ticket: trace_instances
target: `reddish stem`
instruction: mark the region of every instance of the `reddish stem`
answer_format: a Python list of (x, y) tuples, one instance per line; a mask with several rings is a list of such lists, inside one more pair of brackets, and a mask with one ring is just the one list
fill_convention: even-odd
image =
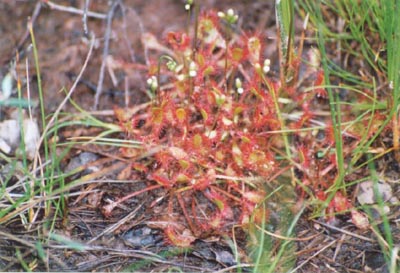
[(190, 217), (189, 216), (185, 207), (184, 200), (183, 202), (182, 197), (180, 193), (177, 193), (176, 196), (185, 217), (187, 221), (190, 228), (190, 229), (195, 236), (198, 236), (198, 234), (197, 230), (194, 225)]
[(147, 191), (149, 191), (157, 189), (163, 187), (162, 185), (152, 185), (154, 186), (146, 187), (146, 188), (132, 193), (119, 199), (114, 203), (115, 205), (116, 206), (135, 196), (136, 196)]

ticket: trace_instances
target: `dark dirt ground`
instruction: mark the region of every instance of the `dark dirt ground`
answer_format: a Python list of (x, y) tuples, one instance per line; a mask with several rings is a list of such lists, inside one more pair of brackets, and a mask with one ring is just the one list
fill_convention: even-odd
[[(50, 249), (48, 264), (39, 262), (34, 271), (120, 271), (127, 268), (144, 271), (161, 272), (180, 267), (183, 272), (209, 272), (236, 272), (233, 254), (228, 240), (217, 236), (196, 241), (192, 251), (172, 254), (177, 250), (165, 244), (163, 234), (152, 225), (153, 214), (161, 214), (156, 206), (149, 210), (145, 205), (162, 196), (156, 191), (141, 195), (127, 202), (109, 218), (105, 219), (99, 210), (99, 204), (106, 202), (108, 198), (115, 198), (143, 187), (140, 183), (112, 183), (118, 177), (116, 172), (98, 177), (98, 183), (93, 186), (84, 186), (80, 190), (97, 190), (79, 199), (73, 197), (68, 200), (68, 216), (56, 222), (56, 231), (60, 234), (89, 246), (85, 251), (79, 252), (55, 245)], [(3, 0), (0, 4), (0, 78), (6, 74), (17, 47), (21, 56), (16, 69), (22, 79), (25, 74), (25, 57), (29, 60), (29, 79), (25, 79), (24, 87), (29, 80), (32, 95), (37, 98), (37, 87), (32, 52), (28, 50), (30, 39), (26, 32), (27, 17), (32, 17), (39, 52), (46, 109), (48, 113), (53, 112), (64, 98), (64, 93), (60, 91), (62, 87), (69, 88), (82, 66), (88, 47), (83, 38), (84, 34), (81, 16), (51, 8), (43, 3), (38, 13), (34, 14), (39, 1)], [(294, 253), (298, 272), (388, 272), (378, 244), (372, 230), (360, 231), (344, 216), (334, 229), (321, 222), (311, 221), (306, 211), (301, 218), (296, 229), (296, 249)], [(117, 60), (122, 60), (126, 63), (145, 63), (144, 49), (141, 40), (144, 33), (150, 33), (162, 40), (168, 31), (183, 29), (187, 23), (182, 0), (124, 0), (125, 18), (118, 9), (113, 20), (109, 53)], [(207, 0), (202, 2), (202, 9), (214, 8), (221, 11), (231, 7), (240, 13), (239, 25), (246, 30), (264, 32), (269, 39), (265, 54), (271, 57), (273, 63), (277, 55), (274, 11), (272, 1), (223, 1)], [(103, 90), (98, 109), (103, 110), (112, 109), (114, 105), (125, 106), (124, 90), (129, 90), (129, 105), (136, 105), (147, 100), (144, 93), (146, 74), (143, 70), (127, 67), (115, 69), (117, 82), (115, 86), (107, 72), (105, 76)], [(72, 98), (84, 109), (91, 110), (94, 102), (95, 87), (98, 81), (106, 22), (101, 19), (89, 18), (88, 27), (99, 39), (99, 46), (95, 51), (83, 76), (83, 81), (78, 86)], [(34, 254), (32, 249), (8, 237), (0, 239), (0, 270), (11, 271), (22, 271), (13, 251), (18, 248), (27, 262), (31, 261)], [(0, 229), (34, 244), (38, 231), (34, 228), (27, 232), (17, 219), (3, 225)], [(117, 153), (116, 148), (110, 148), (86, 147), (87, 151), (98, 158)], [(108, 6), (106, 0), (91, 1), (90, 11), (107, 14)], [(251, 263), (245, 252), (245, 236), (238, 233), (239, 251), (243, 264)], [(381, 165), (394, 165), (393, 180), (398, 180), (398, 163), (389, 156)], [(393, 216), (393, 236), (399, 242), (400, 237), (398, 213)], [(58, 4), (82, 9), (84, 1), (54, 1)], [(82, 153), (83, 148), (75, 147), (65, 159), (65, 165)], [(89, 131), (65, 129), (64, 136), (78, 136)], [(2, 109), (1, 118), (8, 116), (8, 109)], [(66, 111), (77, 111), (70, 106), (66, 106)], [(113, 120), (111, 115), (106, 120)]]

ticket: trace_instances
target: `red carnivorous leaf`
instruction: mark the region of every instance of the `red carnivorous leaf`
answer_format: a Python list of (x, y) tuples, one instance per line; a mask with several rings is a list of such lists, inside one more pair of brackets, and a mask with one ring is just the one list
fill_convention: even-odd
[(173, 185), (173, 181), (172, 181), (164, 175), (161, 175), (153, 173), (148, 176), (148, 179), (152, 180), (165, 187), (166, 188), (171, 188)]
[(352, 206), (350, 202), (342, 193), (338, 191), (333, 198), (329, 205), (329, 207), (333, 208), (335, 212), (343, 212), (351, 208)]
[(172, 32), (168, 32), (166, 40), (172, 47), (174, 49), (178, 51), (183, 51), (189, 48), (190, 44), (190, 38), (186, 33), (182, 32), (174, 32), (170, 31)]
[(183, 247), (188, 247), (197, 239), (193, 235), (189, 229), (185, 229), (182, 231), (178, 231), (175, 229), (173, 225), (168, 225), (164, 230), (165, 234), (167, 238), (170, 243), (176, 246)]

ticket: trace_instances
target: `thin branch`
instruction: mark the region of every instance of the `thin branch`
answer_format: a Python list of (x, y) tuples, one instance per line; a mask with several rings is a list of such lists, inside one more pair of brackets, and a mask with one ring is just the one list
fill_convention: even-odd
[[(56, 10), (70, 13), (80, 15), (85, 15), (85, 11), (83, 10), (72, 7), (56, 4), (50, 1), (45, 1), (43, 2), (49, 6), (49, 8)], [(107, 19), (107, 15), (100, 13), (88, 11), (86, 14), (89, 18), (90, 17), (103, 20)]]
[(107, 58), (109, 50), (109, 46), (111, 31), (111, 26), (114, 13), (116, 6), (117, 8), (118, 1), (114, 0), (107, 14), (107, 19), (106, 30), (104, 38), (105, 42), (104, 43), (104, 47), (103, 51), (102, 62), (99, 74), (99, 78), (96, 91), (94, 105), (94, 110), (97, 110), (99, 104), (99, 100), (102, 92), (103, 87), (104, 75), (106, 63)]
[(134, 64), (136, 62), (135, 51), (131, 45), (132, 41), (129, 39), (128, 34), (128, 30), (130, 26), (128, 25), (127, 20), (127, 12), (132, 13), (133, 13), (132, 16), (134, 16), (137, 22), (137, 26), (139, 27), (139, 32), (141, 36), (144, 32), (144, 28), (141, 19), (135, 10), (131, 8), (126, 8), (126, 6), (122, 3), (120, 3), (120, 5), (122, 13), (122, 23), (123, 37), (128, 48), (131, 60)]
[(294, 273), (298, 271), (298, 269), (299, 269), (309, 262), (310, 261), (315, 257), (319, 255), (321, 253), (326, 249), (330, 247), (335, 243), (337, 242), (337, 240), (333, 240), (332, 242), (328, 244), (324, 247), (322, 248), (313, 255), (310, 257), (305, 261), (291, 271), (290, 272), (290, 273)]
[(82, 18), (83, 28), (85, 37), (89, 37), (89, 34), (87, 22), (88, 12), (90, 0), (85, 0), (85, 4)]
[[(39, 15), (41, 10), (41, 5), (39, 1), (35, 6), (34, 10), (31, 16), (31, 20), (32, 24), (33, 25)], [(27, 38), (28, 38), (30, 33), (29, 30), (30, 29), (27, 29), (22, 37), (18, 43), (17, 47), (17, 51), (20, 51)]]
[(289, 237), (277, 234), (277, 233), (270, 232), (265, 229), (264, 229), (258, 225), (255, 225), (256, 228), (261, 231), (265, 233), (270, 236), (274, 237), (278, 239), (289, 241), (307, 241), (312, 239), (322, 234), (319, 233), (303, 238)]
[(364, 236), (359, 235), (349, 231), (339, 228), (336, 227), (322, 222), (315, 220), (311, 220), (314, 222), (326, 227), (335, 231), (341, 232), (343, 233), (359, 239), (370, 242), (376, 242), (376, 240), (371, 239)]
[(137, 213), (142, 206), (143, 205), (140, 205), (135, 208), (135, 209), (122, 219), (116, 223), (110, 226), (104, 230), (99, 234), (94, 237), (90, 240), (89, 239), (88, 244), (92, 243), (104, 235), (114, 232), (117, 229), (122, 225), (124, 224), (133, 218)]

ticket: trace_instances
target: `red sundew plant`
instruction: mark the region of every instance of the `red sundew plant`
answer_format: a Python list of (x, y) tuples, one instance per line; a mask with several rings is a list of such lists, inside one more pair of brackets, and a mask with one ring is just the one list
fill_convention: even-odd
[[(128, 138), (143, 141), (142, 148), (121, 150), (132, 162), (132, 168), (145, 175), (146, 179), (155, 183), (147, 189), (164, 189), (168, 196), (167, 225), (163, 226), (167, 238), (173, 245), (188, 246), (197, 238), (229, 232), (234, 224), (245, 225), (251, 221), (261, 221), (269, 213), (258, 206), (266, 197), (261, 181), (266, 181), (277, 172), (281, 165), (272, 151), (282, 148), (283, 144), (279, 136), (267, 133), (283, 129), (276, 108), (276, 99), (281, 91), (279, 82), (268, 77), (270, 61), (262, 56), (264, 40), (258, 35), (238, 35), (231, 32), (228, 22), (234, 22), (235, 15), (207, 12), (198, 17), (197, 38), (190, 37), (187, 33), (171, 32), (167, 34), (166, 42), (173, 52), (174, 56), (163, 56), (149, 68), (149, 89), (154, 95), (152, 104), (140, 114), (130, 118), (122, 109), (116, 109), (116, 115)], [(316, 175), (307, 171), (312, 163), (312, 139), (299, 146), (297, 166), (303, 173), (305, 187), (312, 187), (319, 198), (327, 198), (322, 192), (328, 188), (331, 182), (319, 185), (315, 180)], [(313, 96), (300, 99), (303, 105), (304, 115), (290, 126), (299, 128), (308, 125), (313, 116), (309, 106)], [(328, 159), (319, 170), (330, 174), (335, 168), (334, 161)], [(184, 217), (184, 228), (177, 229), (175, 223), (178, 208)], [(333, 199), (334, 210), (349, 209), (349, 205), (337, 207), (338, 199)], [(324, 81), (320, 72), (316, 80), (318, 86)], [(109, 215), (115, 206), (108, 206), (104, 213)], [(325, 96), (324, 89), (318, 88), (318, 96)], [(288, 92), (295, 96), (294, 101), (300, 101), (294, 92)], [(251, 179), (262, 176), (261, 180)], [(225, 25), (220, 23), (225, 20)]]

